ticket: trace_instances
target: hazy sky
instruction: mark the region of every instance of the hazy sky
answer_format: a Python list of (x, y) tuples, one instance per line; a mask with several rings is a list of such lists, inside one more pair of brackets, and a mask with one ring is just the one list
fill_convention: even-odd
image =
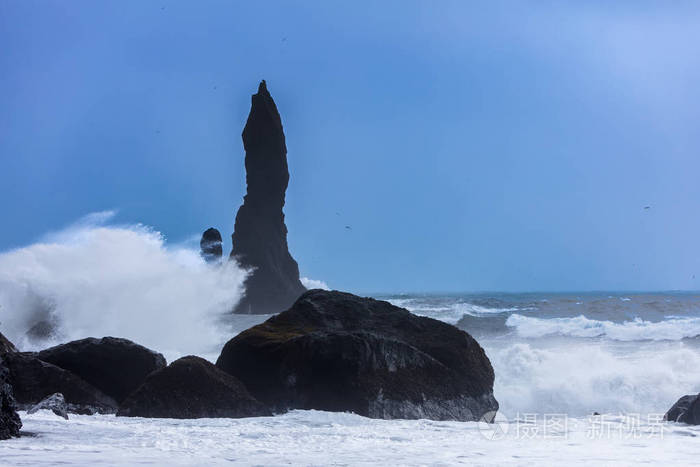
[(0, 1), (0, 251), (26, 245), (92, 211), (118, 210), (117, 223), (141, 222), (162, 231), (170, 243), (186, 241), (212, 225), (220, 229), (230, 245), (235, 213), (245, 191), (241, 133), (258, 80), (265, 78), (285, 124), (291, 180), (285, 209), (291, 250), (304, 276), (327, 281), (331, 287), (354, 291), (587, 290), (700, 289), (700, 2), (685, 2), (409, 2), (59, 1)]

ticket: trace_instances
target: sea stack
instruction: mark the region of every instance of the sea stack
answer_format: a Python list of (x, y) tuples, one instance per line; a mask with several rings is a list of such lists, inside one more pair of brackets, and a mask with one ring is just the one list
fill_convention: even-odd
[(222, 240), (220, 232), (213, 227), (208, 229), (204, 232), (200, 241), (201, 255), (204, 260), (208, 263), (215, 263), (220, 261), (223, 255)]
[(245, 296), (234, 311), (238, 313), (257, 314), (276, 313), (288, 309), (305, 290), (300, 281), (298, 265), (288, 251), (287, 234), (283, 211), (285, 195), (289, 180), (285, 139), (281, 119), (276, 106), (263, 80), (259, 86), (258, 92), (252, 96), (251, 110), (242, 135), (246, 155), (245, 159), (247, 190), (243, 204), (238, 211), (232, 236), (233, 248), (231, 255), (240, 265), (251, 270), (245, 285)]

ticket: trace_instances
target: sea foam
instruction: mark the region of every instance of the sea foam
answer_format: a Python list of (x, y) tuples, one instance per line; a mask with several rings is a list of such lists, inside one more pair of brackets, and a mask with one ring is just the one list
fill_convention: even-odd
[(520, 337), (535, 338), (553, 335), (558, 335), (583, 338), (602, 337), (613, 340), (626, 341), (649, 340), (677, 340), (694, 337), (700, 335), (700, 318), (694, 317), (668, 317), (662, 321), (653, 322), (637, 318), (619, 323), (611, 321), (590, 319), (582, 315), (562, 318), (546, 318), (529, 317), (518, 314), (513, 314), (506, 320), (506, 325), (515, 329)]
[(637, 413), (645, 416), (651, 413), (663, 414), (682, 394), (696, 393), (700, 385), (700, 376), (696, 370), (700, 363), (700, 352), (680, 342), (657, 343), (639, 348), (635, 343), (618, 344), (555, 342), (538, 344), (521, 342), (509, 344), (502, 342), (485, 341), (482, 342), (493, 365), (496, 377), (494, 393), (501, 406), (500, 411), (509, 417), (530, 413), (545, 414), (557, 413), (572, 416), (586, 416), (595, 411), (602, 413)]
[[(224, 266), (212, 266), (204, 263), (197, 250), (168, 246), (160, 233), (141, 225), (107, 226), (114, 213), (104, 212), (87, 216), (69, 227), (46, 236), (36, 243), (0, 254), (0, 319), (2, 332), (24, 351), (42, 348), (49, 344), (87, 337), (117, 336), (127, 338), (165, 354), (168, 359), (191, 353), (212, 357), (232, 334), (229, 325), (221, 322), (221, 318), (229, 312), (241, 297), (245, 272), (229, 261)], [(38, 321), (52, 322), (57, 327), (50, 341), (28, 339), (27, 330)]]

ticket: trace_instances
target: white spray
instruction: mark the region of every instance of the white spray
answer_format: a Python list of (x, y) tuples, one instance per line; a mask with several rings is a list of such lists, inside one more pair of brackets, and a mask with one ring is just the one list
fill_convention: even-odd
[[(223, 343), (234, 334), (229, 324), (221, 321), (241, 298), (245, 273), (236, 264), (229, 262), (222, 266), (207, 265), (196, 250), (167, 247), (161, 234), (143, 226), (105, 226), (112, 216), (112, 211), (90, 215), (68, 228), (48, 236), (37, 243), (0, 254), (0, 329), (24, 351), (54, 343), (92, 336), (111, 336), (124, 337), (163, 353), (169, 360), (190, 353), (215, 358)], [(51, 342), (33, 341), (27, 338), (27, 330), (38, 321), (54, 322), (57, 327)]]

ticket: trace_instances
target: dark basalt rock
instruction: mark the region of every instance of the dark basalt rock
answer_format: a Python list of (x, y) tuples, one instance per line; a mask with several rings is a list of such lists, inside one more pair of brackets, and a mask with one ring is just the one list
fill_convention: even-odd
[(243, 267), (253, 269), (245, 284), (246, 294), (234, 312), (258, 314), (275, 313), (286, 309), (306, 290), (300, 282), (298, 265), (288, 251), (287, 234), (283, 211), (289, 176), (286, 154), (286, 145), (281, 120), (274, 101), (270, 95), (263, 79), (257, 93), (252, 96), (252, 107), (242, 137), (246, 154), (245, 158), (247, 193), (236, 217), (231, 258), (237, 260)]
[(132, 392), (139, 387), (150, 373), (166, 366), (166, 361), (162, 355), (126, 339), (110, 337), (98, 338), (88, 338), (59, 345), (39, 352), (35, 355), (40, 359), (70, 371), (117, 401), (121, 402)]
[(7, 353), (13, 352), (17, 352), (18, 350), (17, 349), (12, 342), (7, 339), (1, 332), (0, 334), (0, 355)]
[(696, 395), (687, 395), (680, 398), (665, 415), (665, 420), (672, 421), (694, 425), (700, 425), (700, 394)]
[(349, 411), (368, 417), (389, 419), (398, 418), (472, 421), (484, 417), (490, 421), (499, 407), (493, 395), (494, 372), (485, 352), (469, 334), (441, 321), (414, 315), (408, 311), (385, 302), (335, 291), (311, 290), (301, 296), (291, 308), (241, 333), (226, 344), (217, 362), (218, 367), (239, 379), (257, 399), (278, 411), (290, 409), (314, 409), (332, 411)]
[(19, 436), (19, 432), (22, 426), (13, 395), (13, 390), (10, 381), (9, 371), (5, 365), (4, 356), (0, 354), (0, 440), (3, 440)]
[(201, 255), (206, 262), (211, 263), (219, 262), (223, 256), (222, 239), (220, 232), (214, 228), (209, 228), (204, 232), (200, 241)]
[(63, 394), (70, 412), (82, 414), (107, 413), (116, 413), (117, 405), (116, 401), (71, 372), (50, 363), (41, 360), (32, 353), (12, 353), (4, 356), (5, 362), (9, 370), (9, 377), (13, 387), (18, 406), (22, 409), (28, 409), (54, 393), (59, 393)]
[(189, 356), (177, 360), (168, 366), (149, 375), (145, 382), (121, 404), (117, 416), (188, 419), (197, 418), (234, 418), (271, 415), (261, 403), (251, 396), (241, 382), (216, 367), (211, 363), (199, 357)]
[(37, 412), (40, 410), (50, 410), (56, 415), (68, 420), (68, 406), (63, 395), (60, 393), (54, 393), (41, 401), (32, 407), (27, 412), (29, 415)]

